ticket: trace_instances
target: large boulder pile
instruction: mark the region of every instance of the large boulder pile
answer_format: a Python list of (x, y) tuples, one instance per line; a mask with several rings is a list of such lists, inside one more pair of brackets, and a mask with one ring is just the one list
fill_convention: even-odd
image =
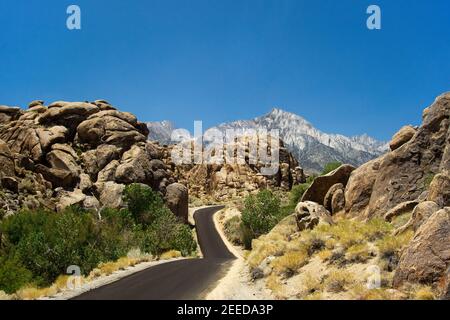
[[(72, 102), (58, 101), (45, 106), (43, 101), (32, 101), (26, 111), (15, 107), (0, 106), (0, 177), (1, 183), (0, 206), (7, 214), (11, 214), (22, 206), (35, 207), (44, 205), (52, 209), (61, 210), (70, 205), (76, 204), (93, 209), (123, 206), (122, 193), (126, 184), (137, 183), (146, 184), (166, 198), (167, 189), (177, 181), (162, 160), (163, 151), (161, 147), (147, 140), (148, 132), (146, 125), (138, 121), (134, 115), (119, 111), (105, 100), (90, 102)], [(177, 194), (172, 193), (169, 197), (175, 213), (182, 214), (183, 219), (187, 208), (187, 193)]]
[(391, 151), (384, 155), (367, 163), (356, 169), (345, 165), (325, 176), (317, 178), (303, 196), (302, 201), (314, 201), (333, 214), (339, 213), (349, 218), (370, 219), (374, 217), (380, 217), (392, 222), (396, 217), (411, 214), (409, 221), (395, 231), (396, 236), (410, 229), (415, 232), (414, 238), (401, 255), (394, 279), (394, 285), (399, 287), (408, 283), (418, 283), (430, 285), (441, 290), (443, 297), (449, 297), (450, 267), (450, 92), (438, 97), (432, 105), (424, 110), (422, 126), (418, 127), (407, 126), (401, 129), (393, 138), (390, 144)]
[(450, 93), (439, 96), (434, 103), (424, 111), (422, 125), (417, 129), (410, 127), (403, 128), (399, 133), (395, 135), (391, 144), (392, 151), (379, 158), (367, 163), (354, 171), (351, 175), (345, 190), (345, 209), (348, 215), (355, 216), (363, 216), (367, 218), (375, 216), (383, 216), (390, 210), (403, 202), (430, 200), (439, 202), (440, 207), (450, 206), (449, 188), (450, 152), (450, 135), (449, 127), (450, 107)]
[[(164, 155), (165, 162), (179, 182), (188, 186), (190, 195), (199, 198), (209, 197), (216, 201), (222, 201), (238, 197), (242, 197), (263, 188), (277, 189), (287, 191), (291, 190), (292, 186), (304, 182), (306, 178), (302, 169), (295, 158), (284, 146), (281, 140), (279, 142), (279, 160), (276, 173), (272, 175), (264, 175), (263, 170), (267, 165), (258, 161), (255, 163), (249, 160), (249, 149), (247, 145), (242, 148), (244, 152), (239, 160), (237, 159), (232, 163), (227, 163), (225, 155), (231, 145), (223, 144), (224, 153), (220, 160), (213, 164), (190, 164), (176, 165), (172, 158), (172, 151), (175, 146), (169, 146)], [(248, 140), (243, 139), (241, 142), (236, 143), (233, 150), (238, 150), (238, 144)], [(191, 149), (192, 157), (194, 153)]]

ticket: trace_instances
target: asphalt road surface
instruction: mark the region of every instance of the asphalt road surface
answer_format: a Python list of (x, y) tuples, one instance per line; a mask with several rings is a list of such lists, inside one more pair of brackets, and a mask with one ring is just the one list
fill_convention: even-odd
[(198, 239), (204, 258), (200, 259), (189, 259), (160, 264), (124, 278), (118, 281), (88, 292), (74, 298), (73, 300), (179, 300), (184, 299), (188, 300), (201, 299), (223, 276), (230, 266), (234, 256), (226, 247), (216, 229), (213, 220), (213, 216), (222, 206), (198, 209), (194, 214)]

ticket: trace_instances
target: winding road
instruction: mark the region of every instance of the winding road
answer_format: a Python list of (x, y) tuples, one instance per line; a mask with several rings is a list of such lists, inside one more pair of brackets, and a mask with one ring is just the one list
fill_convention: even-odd
[(194, 214), (198, 239), (204, 258), (200, 259), (187, 259), (161, 264), (121, 279), (115, 282), (93, 290), (76, 297), (72, 300), (193, 300), (203, 298), (224, 275), (235, 258), (225, 245), (215, 227), (213, 217), (216, 212), (223, 208), (223, 206), (216, 206), (197, 210)]

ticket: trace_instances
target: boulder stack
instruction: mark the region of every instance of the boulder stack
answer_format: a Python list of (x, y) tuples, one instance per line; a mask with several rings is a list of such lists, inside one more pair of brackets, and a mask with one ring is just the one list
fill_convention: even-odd
[[(126, 184), (135, 183), (146, 184), (165, 197), (167, 190), (176, 180), (161, 159), (163, 153), (158, 145), (147, 141), (148, 131), (146, 125), (138, 121), (134, 115), (119, 111), (105, 100), (97, 100), (93, 102), (75, 102), (57, 101), (45, 106), (42, 100), (31, 101), (26, 111), (15, 107), (0, 106), (0, 180), (3, 192), (0, 196), (0, 208), (10, 215), (21, 207), (29, 205), (38, 206), (44, 204), (51, 209), (61, 210), (67, 206), (76, 204), (93, 209), (123, 206), (122, 193)], [(176, 201), (173, 195), (168, 198), (177, 205), (172, 207), (175, 213), (184, 215), (187, 210), (187, 200), (184, 194)]]

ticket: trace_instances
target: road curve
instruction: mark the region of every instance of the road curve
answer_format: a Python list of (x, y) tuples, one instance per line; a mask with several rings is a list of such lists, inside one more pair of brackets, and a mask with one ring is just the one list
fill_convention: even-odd
[(214, 225), (213, 216), (217, 211), (223, 208), (223, 206), (216, 206), (197, 210), (194, 214), (198, 239), (204, 258), (200, 259), (188, 259), (161, 264), (131, 275), (112, 283), (77, 296), (72, 300), (188, 300), (201, 299), (217, 282), (226, 272), (235, 257), (224, 244)]

